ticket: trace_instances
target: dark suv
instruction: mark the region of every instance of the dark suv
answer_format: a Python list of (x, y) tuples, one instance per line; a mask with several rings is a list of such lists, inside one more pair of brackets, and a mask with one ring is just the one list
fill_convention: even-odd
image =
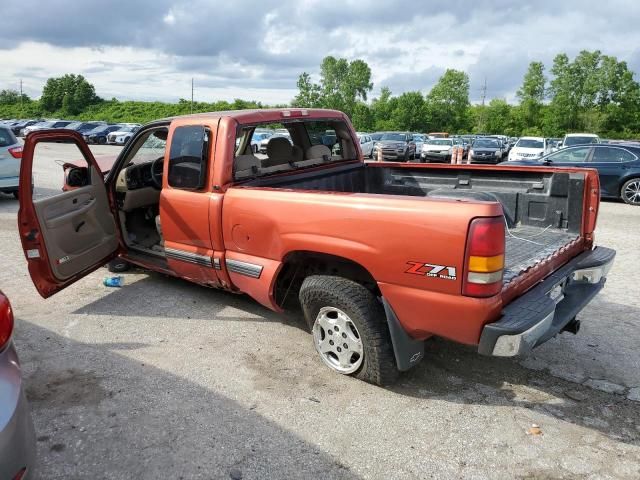
[(416, 154), (416, 145), (413, 139), (413, 134), (406, 132), (384, 132), (376, 143), (373, 151), (374, 159), (378, 159), (381, 151), (383, 160), (396, 161), (408, 161), (415, 158)]

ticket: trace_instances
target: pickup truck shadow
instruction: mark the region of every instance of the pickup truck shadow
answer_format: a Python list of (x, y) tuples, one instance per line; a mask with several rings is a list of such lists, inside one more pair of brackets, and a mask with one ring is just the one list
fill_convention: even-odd
[[(124, 273), (125, 286), (112, 289), (109, 294), (72, 312), (74, 314), (81, 314), (154, 317), (160, 318), (193, 319), (220, 321), (278, 322), (291, 326), (306, 330), (301, 312), (286, 313), (282, 315), (275, 313), (259, 304), (247, 296), (201, 286), (185, 280), (151, 272), (147, 276), (131, 281), (132, 275)], [(108, 271), (104, 270), (106, 276)]]
[(19, 320), (16, 342), (22, 362), (27, 394), (32, 410), (38, 438), (39, 478), (66, 478), (71, 471), (79, 478), (326, 478), (353, 479), (360, 478), (337, 459), (258, 413), (260, 405), (244, 405), (199, 384), (112, 351), (113, 344), (87, 344), (59, 336), (51, 331), (24, 320)]

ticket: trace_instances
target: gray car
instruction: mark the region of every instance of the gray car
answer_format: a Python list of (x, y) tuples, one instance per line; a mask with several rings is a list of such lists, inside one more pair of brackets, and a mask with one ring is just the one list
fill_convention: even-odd
[(36, 454), (36, 446), (35, 433), (31, 416), (24, 392), (19, 361), (11, 338), (13, 329), (13, 315), (8, 298), (0, 290), (0, 479), (17, 479), (24, 480), (32, 478), (35, 466)]
[(11, 130), (10, 127), (0, 126), (0, 192), (12, 194), (17, 198), (18, 194), (18, 179), (20, 168), (20, 163), (22, 155), (22, 145)]

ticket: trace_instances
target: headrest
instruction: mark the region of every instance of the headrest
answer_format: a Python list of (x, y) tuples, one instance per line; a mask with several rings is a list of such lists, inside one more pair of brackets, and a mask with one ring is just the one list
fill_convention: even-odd
[(330, 148), (324, 145), (315, 145), (306, 150), (306, 158), (309, 159), (324, 158), (322, 157), (326, 156), (330, 159), (332, 155)]
[(266, 151), (267, 155), (272, 162), (281, 160), (288, 163), (291, 158), (292, 154), (292, 146), (290, 142), (286, 138), (282, 137), (272, 137), (268, 142)]

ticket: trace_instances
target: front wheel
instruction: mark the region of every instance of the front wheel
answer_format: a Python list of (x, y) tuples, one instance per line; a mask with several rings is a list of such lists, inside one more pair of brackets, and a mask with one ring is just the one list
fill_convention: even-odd
[(131, 268), (131, 264), (125, 260), (118, 257), (109, 262), (107, 266), (109, 272), (116, 273), (122, 273), (127, 271)]
[(382, 305), (370, 291), (358, 283), (341, 277), (316, 275), (308, 277), (303, 282), (299, 295), (305, 318), (313, 336), (314, 345), (324, 364), (338, 373), (355, 376), (360, 379), (378, 385), (387, 385), (394, 382), (398, 376), (391, 340)]
[(640, 205), (640, 178), (635, 178), (629, 180), (625, 182), (621, 189), (621, 197), (624, 202), (631, 205)]

